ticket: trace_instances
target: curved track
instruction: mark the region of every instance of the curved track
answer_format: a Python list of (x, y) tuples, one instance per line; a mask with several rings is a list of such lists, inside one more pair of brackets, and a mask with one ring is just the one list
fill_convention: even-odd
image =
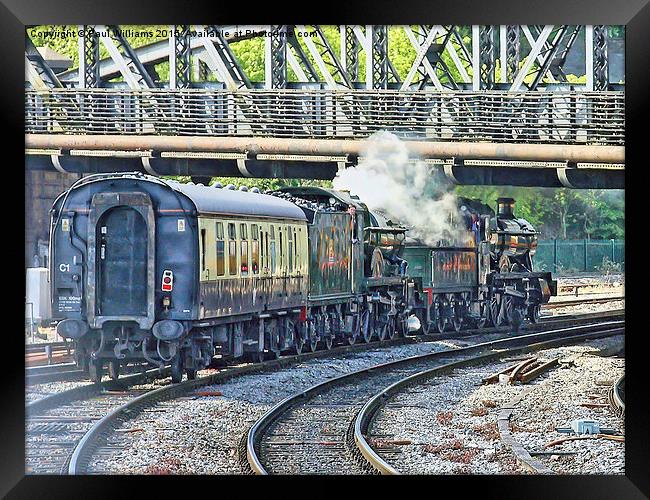
[(400, 386), (466, 364), (481, 362), (515, 352), (616, 334), (624, 328), (624, 321), (608, 321), (598, 325), (580, 326), (522, 335), (404, 359), (347, 374), (314, 386), (277, 404), (253, 425), (247, 434), (245, 451), (247, 460), (252, 471), (259, 474), (276, 473), (286, 474), (305, 473), (342, 473), (393, 472), (372, 449), (365, 440), (364, 432), (372, 417), (372, 411), (386, 395)]
[(613, 409), (616, 414), (623, 418), (625, 414), (625, 374), (617, 380), (609, 390), (608, 397), (610, 405)]
[[(89, 384), (43, 398), (27, 405), (28, 421), (27, 432), (28, 470), (37, 473), (68, 473), (77, 474), (87, 472), (91, 457), (111, 450), (110, 437), (122, 423), (136, 415), (148, 406), (164, 400), (170, 400), (187, 394), (198, 387), (215, 383), (238, 375), (282, 368), (309, 359), (334, 356), (375, 348), (449, 337), (458, 339), (458, 335), (438, 336), (417, 336), (350, 346), (341, 346), (328, 350), (285, 357), (261, 363), (228, 368), (199, 379), (153, 389), (139, 389), (135, 386), (167, 374), (166, 369), (161, 375), (157, 370), (121, 378), (118, 382), (106, 381), (99, 384)], [(530, 331), (538, 331), (553, 325), (562, 325), (574, 323), (578, 317), (587, 322), (595, 322), (604, 315), (563, 316), (525, 327)], [(472, 335), (482, 337), (486, 334), (508, 334), (507, 328), (466, 331), (462, 338), (471, 342)]]

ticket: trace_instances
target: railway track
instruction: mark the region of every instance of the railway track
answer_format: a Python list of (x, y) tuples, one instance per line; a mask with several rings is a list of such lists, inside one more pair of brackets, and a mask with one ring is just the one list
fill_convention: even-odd
[(623, 375), (614, 383), (608, 392), (608, 397), (609, 403), (612, 408), (617, 415), (623, 418), (625, 414), (625, 375)]
[(545, 304), (542, 309), (544, 310), (553, 309), (570, 306), (589, 304), (600, 304), (612, 302), (617, 301), (625, 300), (625, 295), (618, 295), (616, 296), (607, 297), (589, 298), (585, 298), (572, 300), (568, 300), (556, 301)]
[(66, 474), (69, 461), (76, 446), (90, 428), (110, 410), (150, 390), (142, 386), (161, 376), (157, 369), (141, 374), (129, 375), (117, 381), (110, 380), (97, 384), (82, 385), (69, 390), (53, 394), (26, 405), (26, 473), (43, 474)]
[(47, 366), (53, 364), (59, 364), (68, 362), (72, 360), (73, 347), (71, 343), (63, 342), (50, 342), (46, 343), (26, 344), (25, 349), (25, 363), (26, 367), (32, 367)]
[(83, 380), (87, 377), (82, 370), (78, 369), (76, 364), (72, 362), (65, 362), (52, 365), (29, 367), (26, 368), (26, 385), (29, 386), (46, 383), (62, 381), (76, 381)]
[[(75, 364), (66, 360), (60, 363), (35, 366), (26, 366), (26, 385), (31, 386), (47, 383), (56, 382), (81, 381), (88, 378), (83, 371), (78, 369)], [(416, 336), (383, 341), (378, 344), (374, 342), (367, 344), (369, 349), (377, 345), (398, 345), (409, 342), (443, 338), (448, 335), (455, 339), (458, 335), (454, 331), (443, 334), (432, 334), (424, 336)], [(485, 335), (495, 333), (500, 333), (508, 331), (509, 327), (502, 327), (464, 330), (461, 334), (469, 336), (476, 335)], [(544, 317), (541, 323), (571, 321), (574, 317), (578, 319), (579, 315), (559, 315), (552, 317)], [(26, 354), (42, 351), (45, 344), (26, 345)], [(62, 342), (48, 344), (54, 348), (61, 349), (71, 348), (70, 344)], [(537, 327), (533, 325), (524, 325), (522, 331), (532, 331)], [(142, 368), (136, 367), (131, 369), (127, 368), (123, 373), (132, 373)], [(570, 301), (571, 305), (582, 301)], [(599, 317), (597, 312), (593, 317), (595, 320)], [(28, 360), (26, 357), (26, 365)]]
[(366, 434), (374, 413), (386, 398), (403, 387), (464, 365), (483, 362), (519, 352), (617, 334), (624, 331), (624, 321), (610, 321), (594, 325), (571, 327), (529, 334), (476, 344), (459, 349), (436, 352), (379, 365), (331, 379), (290, 397), (277, 404), (253, 425), (246, 436), (245, 457), (252, 471), (259, 474), (334, 473), (396, 473), (366, 441)]
[[(120, 446), (114, 431), (124, 422), (152, 405), (189, 394), (196, 388), (226, 380), (240, 375), (278, 369), (310, 359), (333, 356), (386, 346), (398, 345), (442, 338), (438, 335), (401, 338), (366, 344), (336, 347), (329, 351), (318, 351), (267, 361), (261, 364), (253, 364), (227, 368), (196, 380), (173, 385), (166, 385), (153, 390), (135, 387), (161, 376), (155, 371), (121, 378), (118, 382), (106, 381), (99, 384), (89, 384), (47, 397), (27, 405), (28, 421), (28, 466), (32, 472), (45, 473), (65, 471), (74, 474), (85, 473), (92, 457), (98, 454), (110, 453)], [(593, 322), (606, 317), (601, 314), (569, 315), (526, 327), (531, 331), (538, 331), (550, 325), (566, 325), (576, 321)], [(487, 334), (507, 334), (507, 328), (481, 330), (462, 338), (472, 342), (472, 336), (483, 336)], [(45, 458), (52, 453), (59, 458), (48, 464)], [(43, 441), (46, 446), (39, 451), (35, 450)], [(609, 318), (617, 317), (609, 312)]]

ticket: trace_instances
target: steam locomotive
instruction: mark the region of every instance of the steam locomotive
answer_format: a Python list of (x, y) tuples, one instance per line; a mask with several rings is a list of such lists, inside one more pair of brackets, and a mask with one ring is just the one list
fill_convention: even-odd
[[(513, 217), (511, 204), (504, 202), (495, 220), (481, 212), (482, 228), (474, 246), (430, 248), (406, 243), (406, 229), (382, 218), (350, 193), (311, 187), (286, 188), (267, 194), (169, 181), (137, 173), (123, 174), (98, 174), (82, 178), (56, 199), (51, 212), (50, 277), (53, 313), (58, 317), (57, 334), (75, 341), (75, 358), (95, 382), (101, 379), (107, 364), (110, 377), (117, 378), (125, 363), (146, 361), (156, 366), (171, 365), (172, 380), (179, 383), (184, 372), (191, 379), (216, 356), (257, 361), (289, 351), (329, 349), (336, 343), (392, 338), (418, 328), (426, 332), (434, 323), (440, 332), (450, 324), (459, 330), (463, 323), (510, 322), (516, 326), (526, 313), (535, 322), (541, 304), (556, 292), (550, 273), (533, 273), (530, 267), (536, 235), (526, 222)], [(412, 263), (407, 273), (405, 259)]]

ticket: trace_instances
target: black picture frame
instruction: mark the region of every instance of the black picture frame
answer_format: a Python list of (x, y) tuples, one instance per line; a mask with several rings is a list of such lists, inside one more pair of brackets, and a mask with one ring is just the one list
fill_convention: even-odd
[[(643, 174), (647, 116), (650, 81), (650, 7), (647, 0), (614, 1), (598, 0), (548, 0), (537, 2), (526, 0), (428, 2), (412, 0), (347, 3), (262, 3), (155, 0), (95, 2), (79, 0), (4, 0), (0, 6), (0, 39), (3, 50), (1, 86), (3, 141), (2, 177), (4, 217), (4, 248), (9, 251), (0, 275), (5, 293), (2, 335), (0, 439), (0, 494), (13, 498), (74, 498), (133, 494), (135, 485), (143, 485), (140, 494), (149, 496), (168, 491), (172, 481), (183, 488), (177, 491), (180, 499), (205, 495), (250, 495), (250, 487), (255, 485), (260, 492), (293, 490), (298, 494), (314, 494), (309, 478), (291, 477), (281, 485), (277, 479), (234, 477), (189, 478), (135, 477), (24, 477), (24, 345), (21, 335), (25, 280), (22, 265), (24, 255), (21, 240), (24, 227), (20, 203), (13, 203), (11, 195), (25, 179), (21, 165), (24, 161), (24, 28), (31, 24), (142, 24), (211, 23), (215, 24), (296, 23), (312, 21), (321, 24), (593, 24), (626, 25), (626, 233), (631, 241), (626, 244), (627, 310), (632, 314), (626, 342), (627, 359), (626, 476), (458, 476), (418, 478), (356, 478), (357, 486), (396, 487), (395, 492), (404, 495), (476, 495), (500, 498), (642, 498), (650, 496), (650, 436), (648, 418), (643, 402), (647, 400), (644, 340), (646, 334), (641, 314), (648, 296), (646, 227), (647, 207)], [(320, 479), (327, 485), (320, 494), (335, 495), (350, 491), (351, 481), (338, 477)], [(409, 482), (417, 481), (423, 490), (411, 489)]]

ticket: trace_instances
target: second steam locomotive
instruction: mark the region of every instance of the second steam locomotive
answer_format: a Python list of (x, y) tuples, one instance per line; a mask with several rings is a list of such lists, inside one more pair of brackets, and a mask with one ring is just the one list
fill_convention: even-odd
[(461, 198), (463, 218), (458, 222), (467, 236), (467, 244), (431, 247), (407, 238), (407, 229), (389, 222), (349, 193), (313, 187), (286, 188), (267, 194), (168, 181), (138, 173), (93, 175), (81, 179), (55, 201), (52, 211), (50, 274), (53, 309), (59, 335), (75, 341), (75, 356), (94, 381), (100, 380), (107, 365), (110, 376), (117, 379), (122, 365), (140, 360), (159, 366), (170, 364), (174, 383), (180, 381), (184, 372), (191, 379), (216, 356), (259, 360), (291, 350), (330, 348), (335, 344), (391, 338), (414, 331), (461, 329), (463, 325), (510, 324), (516, 328), (526, 318), (537, 322), (540, 306), (555, 294), (556, 284), (549, 273), (532, 272), (532, 261), (538, 236), (530, 224), (514, 216), (512, 199), (500, 198), (496, 215), (485, 205)]

